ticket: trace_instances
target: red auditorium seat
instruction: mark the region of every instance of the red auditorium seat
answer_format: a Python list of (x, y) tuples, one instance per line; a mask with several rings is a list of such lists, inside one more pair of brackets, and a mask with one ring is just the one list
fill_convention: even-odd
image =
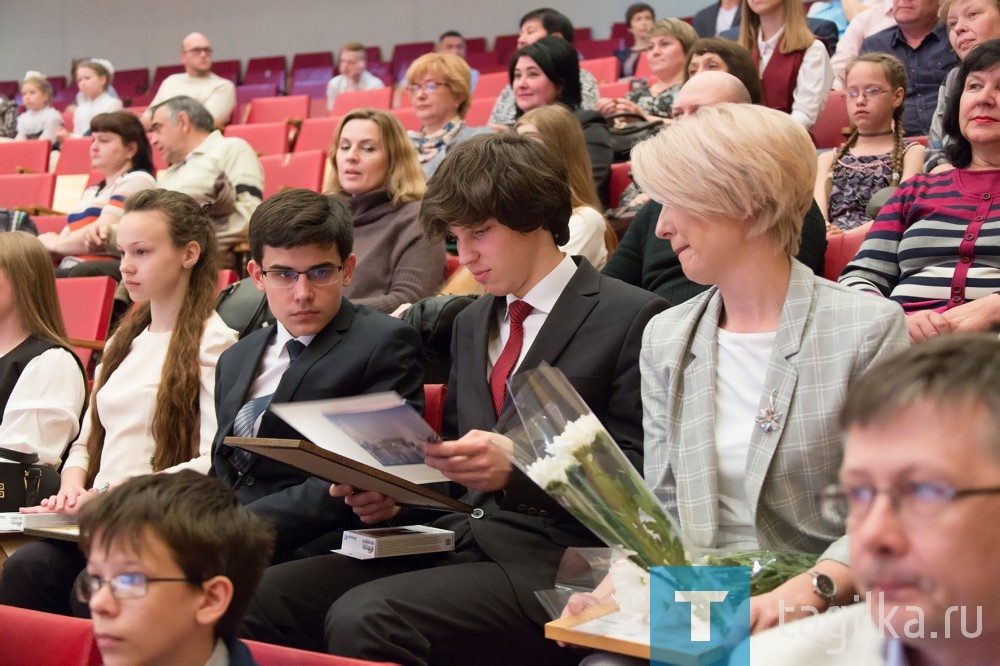
[(405, 73), (411, 63), (417, 58), (434, 50), (435, 46), (434, 42), (417, 42), (396, 44), (393, 50), (393, 54), (391, 62), (393, 75), (395, 80), (399, 80)]
[(54, 171), (57, 175), (91, 173), (91, 161), (90, 152), (93, 141), (89, 136), (79, 138), (70, 138), (62, 141), (60, 155)]
[(155, 93), (164, 79), (173, 74), (185, 72), (184, 66), (179, 64), (159, 65), (155, 70), (152, 83), (149, 91)]
[(270, 83), (275, 85), (279, 91), (283, 91), (285, 87), (285, 75), (287, 67), (287, 59), (283, 56), (277, 56), (254, 58), (249, 59), (244, 77), (244, 84)]
[(48, 170), (48, 166), (51, 144), (48, 140), (35, 139), (9, 142), (0, 142), (0, 174), (35, 173), (44, 173)]
[(618, 71), (621, 63), (613, 55), (609, 57), (602, 57), (580, 61), (580, 68), (588, 71), (594, 76), (598, 83), (612, 83), (618, 81)]
[(95, 277), (60, 278), (56, 280), (57, 297), (65, 323), (67, 334), (71, 341), (81, 343), (73, 349), (87, 370), (89, 377), (93, 377), (94, 363), (94, 350), (102, 348), (107, 337), (112, 311), (116, 283), (112, 278), (103, 276)]
[(341, 117), (324, 117), (320, 118), (310, 118), (304, 121), (299, 131), (294, 148), (294, 153), (313, 150), (320, 150), (327, 153), (332, 143), (334, 132)]
[(394, 109), (391, 111), (401, 122), (405, 129), (410, 130), (419, 130), (422, 125), (422, 121), (417, 117), (413, 108), (408, 105), (407, 106)]
[(474, 98), (471, 102), (470, 107), (465, 120), (467, 125), (471, 127), (478, 127), (487, 125), (497, 98), (489, 97), (484, 98)]
[(224, 135), (228, 137), (237, 137), (246, 140), (258, 155), (277, 155), (287, 153), (289, 140), (289, 125), (285, 122), (270, 122), (266, 123), (228, 125), (224, 130)]
[[(619, 40), (607, 39), (605, 40), (589, 40), (575, 43), (575, 45), (584, 58), (591, 59), (610, 57), (614, 57), (615, 52), (619, 47)], [(617, 78), (617, 70), (614, 77)]]
[(474, 98), (496, 98), (509, 83), (509, 74), (507, 70), (490, 73), (481, 73), (473, 95)]
[(473, 53), (480, 53), (486, 51), (486, 37), (469, 37), (465, 38), (466, 50), (467, 55)]
[(296, 123), (308, 117), (309, 107), (309, 97), (305, 95), (295, 95), (297, 96), (279, 97), (257, 98), (251, 100), (245, 122), (249, 124), (257, 123), (288, 122)]
[(37, 207), (50, 209), (52, 205), (55, 187), (56, 175), (52, 173), (42, 173), (38, 174), (18, 174), (0, 175), (0, 207), (11, 208), (28, 208)]
[(320, 192), (322, 188), (322, 182), (326, 160), (326, 150), (311, 150), (281, 155), (271, 155), (259, 158), (264, 174), (263, 196), (265, 200), (274, 194), (285, 189), (302, 188)]
[(330, 115), (341, 116), (352, 110), (360, 108), (372, 108), (386, 110), (390, 109), (392, 93), (392, 88), (387, 87), (381, 89), (361, 91), (344, 92), (337, 95)]
[(847, 111), (846, 94), (844, 90), (835, 90), (830, 92), (827, 102), (811, 131), (815, 144), (817, 148), (835, 148), (845, 141), (843, 130), (851, 125)]
[(624, 96), (630, 90), (631, 84), (627, 81), (621, 82), (598, 84), (599, 97), (604, 98), (619, 98)]
[(448, 387), (444, 384), (424, 384), (425, 405), (424, 410), (424, 420), (433, 428), (435, 432), (440, 433), (442, 422), (444, 405)]
[(827, 235), (827, 248), (825, 254), (824, 277), (836, 282), (842, 270), (855, 256), (867, 234), (867, 229), (863, 230), (854, 230), (839, 234), (833, 234)]
[(240, 60), (229, 60), (225, 61), (213, 61), (212, 72), (221, 77), (229, 80), (235, 85), (240, 84), (240, 78), (241, 64)]
[(332, 72), (334, 65), (334, 59), (333, 54), (329, 51), (320, 52), (300, 53), (294, 55), (291, 67), (292, 78), (295, 79), (295, 73), (299, 70), (309, 68), (329, 68)]
[(620, 205), (621, 195), (631, 182), (630, 171), (631, 166), (629, 161), (622, 163), (616, 163), (611, 165), (611, 171), (609, 191), (609, 204), (612, 209)]

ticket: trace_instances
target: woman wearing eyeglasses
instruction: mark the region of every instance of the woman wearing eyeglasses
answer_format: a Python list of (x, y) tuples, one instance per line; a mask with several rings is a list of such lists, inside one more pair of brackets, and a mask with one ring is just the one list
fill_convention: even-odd
[[(59, 492), (25, 513), (76, 513), (88, 501), (134, 475), (190, 469), (207, 474), (211, 464), (210, 448), (217, 428), (214, 397), (216, 364), (222, 352), (236, 342), (236, 335), (214, 311), (217, 284), (216, 245), (214, 225), (191, 196), (167, 190), (145, 190), (128, 198), (117, 234), (123, 281), (137, 307), (131, 308), (106, 346), (82, 429), (64, 464)], [(40, 541), (19, 549), (6, 564), (0, 582), (0, 603), (66, 614), (72, 582), (85, 564), (77, 548), (64, 542)]]
[(344, 295), (357, 305), (363, 305), (391, 314), (404, 305), (434, 294), (443, 280), (446, 260), (444, 241), (432, 242), (423, 237), (417, 217), (426, 183), (416, 152), (400, 122), (389, 112), (371, 109), (358, 109), (345, 115), (336, 129), (330, 158), (334, 168), (326, 192), (343, 198), (352, 216), (354, 227), (354, 251), (358, 259), (353, 281), (344, 290)]
[(457, 55), (431, 53), (420, 57), (413, 62), (406, 73), (406, 86), (415, 114), (422, 123), (420, 130), (407, 132), (416, 150), (425, 176), (429, 179), (451, 147), (470, 137), (492, 131), (487, 127), (468, 127), (464, 120), (471, 102), (471, 71), (465, 61)]
[(847, 105), (849, 117), (854, 130), (840, 149), (819, 154), (814, 196), (827, 222), (827, 233), (836, 233), (869, 227), (871, 223), (867, 208), (873, 194), (884, 188), (894, 188), (901, 182), (922, 171), (923, 147), (918, 143), (904, 141), (902, 116), (907, 79), (906, 69), (898, 59), (887, 53), (871, 52), (854, 59), (847, 67)]
[(973, 49), (963, 62), (943, 120), (949, 139), (945, 154), (955, 168), (938, 174), (918, 174), (899, 187), (877, 217), (853, 261), (846, 266), (838, 281), (846, 287), (892, 299), (906, 311), (910, 339), (915, 342), (931, 336), (953, 332), (990, 330), (1000, 324), (1000, 228), (1000, 92), (1000, 39), (988, 41)]

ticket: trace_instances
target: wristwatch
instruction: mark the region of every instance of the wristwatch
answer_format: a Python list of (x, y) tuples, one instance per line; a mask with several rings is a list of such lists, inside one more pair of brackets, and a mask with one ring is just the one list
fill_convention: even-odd
[(814, 571), (807, 572), (813, 577), (813, 589), (816, 594), (832, 605), (837, 593), (837, 586), (835, 581), (828, 575)]

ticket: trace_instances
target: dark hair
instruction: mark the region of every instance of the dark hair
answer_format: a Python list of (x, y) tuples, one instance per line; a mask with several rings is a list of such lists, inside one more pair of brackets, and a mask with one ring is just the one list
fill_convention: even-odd
[(90, 125), (91, 133), (100, 132), (105, 132), (117, 134), (126, 146), (131, 143), (136, 143), (136, 152), (132, 159), (132, 170), (144, 171), (155, 176), (155, 170), (151, 146), (141, 122), (135, 114), (123, 111), (104, 113), (94, 116)]
[(176, 124), (178, 120), (178, 114), (182, 112), (186, 113), (193, 127), (203, 132), (212, 132), (215, 128), (215, 122), (212, 116), (201, 102), (185, 95), (179, 95), (168, 99), (157, 105), (150, 108), (150, 116), (154, 115), (158, 108), (164, 107), (168, 109), (171, 122)]
[(150, 532), (163, 540), (183, 574), (197, 585), (217, 576), (224, 576), (233, 583), (233, 596), (228, 608), (215, 626), (216, 638), (235, 638), (242, 619), (264, 570), (270, 562), (274, 544), (274, 529), (268, 522), (258, 517), (238, 500), (233, 491), (220, 481), (191, 470), (183, 470), (176, 473), (146, 475), (132, 478), (110, 492), (86, 504), (80, 512), (80, 548), (88, 558), (97, 540), (106, 554), (114, 547), (128, 547), (138, 553), (149, 544), (145, 540)]
[[(937, 412), (951, 411), (960, 406), (974, 407), (981, 406), (992, 417), (992, 429), (1000, 432), (1000, 342), (995, 333), (956, 333), (928, 339), (881, 360), (850, 385), (839, 419), (844, 430), (853, 426), (865, 427), (874, 424), (883, 424), (911, 407), (929, 402)], [(991, 436), (993, 449), (1000, 456), (1000, 444)]]
[(465, 39), (464, 36), (459, 31), (455, 30), (449, 30), (442, 33), (438, 38), (438, 43), (439, 43), (448, 37), (456, 37), (462, 39), (464, 43)]
[(633, 17), (637, 14), (646, 11), (650, 13), (655, 21), (656, 13), (651, 5), (644, 3), (634, 3), (627, 8), (626, 13), (626, 23), (629, 27)]
[(539, 8), (526, 13), (519, 22), (519, 26), (523, 26), (526, 21), (533, 20), (539, 20), (549, 36), (557, 33), (570, 43), (574, 42), (574, 26), (568, 17), (554, 9), (550, 8)]
[(950, 140), (945, 144), (944, 151), (946, 159), (956, 168), (967, 168), (971, 163), (973, 155), (973, 146), (961, 132), (960, 119), (960, 106), (967, 79), (971, 73), (988, 70), (1000, 64), (1000, 38), (983, 42), (972, 50), (962, 63), (954, 86), (947, 100), (943, 121), (943, 130)]
[(567, 170), (562, 160), (540, 142), (511, 132), (475, 136), (452, 147), (430, 181), (420, 209), (420, 220), (425, 234), (430, 238), (439, 238), (446, 234), (449, 226), (472, 227), (492, 218), (515, 231), (526, 233), (542, 228), (552, 233), (556, 245), (562, 245), (569, 241), (569, 220), (572, 210)]
[[(574, 111), (578, 109), (582, 102), (582, 93), (580, 84), (579, 63), (577, 52), (566, 40), (555, 36), (547, 36), (516, 51), (509, 64), (509, 82), (513, 85), (515, 68), (519, 57), (529, 57), (536, 63), (546, 76), (556, 87), (558, 91), (557, 101)], [(524, 112), (517, 106), (516, 115), (518, 117)]]
[[(200, 248), (199, 258), (191, 270), (187, 291), (169, 339), (166, 357), (172, 360), (162, 365), (151, 428), (155, 448), (151, 463), (154, 471), (160, 471), (190, 460), (198, 454), (200, 442), (200, 405), (201, 369), (199, 361), (199, 350), (207, 319), (214, 313), (218, 285), (216, 235), (211, 221), (192, 197), (177, 191), (154, 189), (134, 193), (125, 201), (124, 212), (158, 212), (166, 223), (174, 246), (181, 249), (193, 240)], [(103, 370), (95, 384), (88, 410), (91, 428), (86, 444), (89, 456), (88, 482), (92, 483), (100, 468), (106, 432), (98, 407), (98, 394), (130, 352), (133, 340), (148, 328), (152, 320), (150, 302), (145, 302), (129, 310), (119, 325), (104, 352), (102, 359)], [(114, 419), (113, 413), (103, 418)]]
[(685, 81), (690, 79), (690, 67), (693, 56), (700, 56), (709, 53), (717, 55), (726, 63), (729, 73), (740, 80), (746, 87), (753, 104), (761, 104), (763, 100), (763, 91), (757, 65), (753, 61), (750, 52), (736, 42), (728, 39), (718, 37), (698, 38), (688, 51), (685, 69)]
[(277, 193), (266, 200), (256, 208), (249, 221), (249, 243), (253, 260), (259, 264), (263, 261), (264, 246), (289, 249), (313, 244), (326, 250), (335, 245), (342, 260), (346, 260), (353, 250), (353, 226), (351, 217), (344, 204), (335, 197), (324, 195), (305, 189), (292, 189)]

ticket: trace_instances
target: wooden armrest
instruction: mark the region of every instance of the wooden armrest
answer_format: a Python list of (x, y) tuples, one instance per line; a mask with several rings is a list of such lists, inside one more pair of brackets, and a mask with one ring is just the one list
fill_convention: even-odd
[(15, 209), (26, 213), (30, 215), (56, 215), (58, 216), (65, 215), (68, 213), (40, 206), (20, 206), (15, 208)]
[(74, 338), (68, 338), (69, 345), (76, 347), (80, 347), (96, 351), (103, 351), (106, 343), (103, 341), (78, 339)]

